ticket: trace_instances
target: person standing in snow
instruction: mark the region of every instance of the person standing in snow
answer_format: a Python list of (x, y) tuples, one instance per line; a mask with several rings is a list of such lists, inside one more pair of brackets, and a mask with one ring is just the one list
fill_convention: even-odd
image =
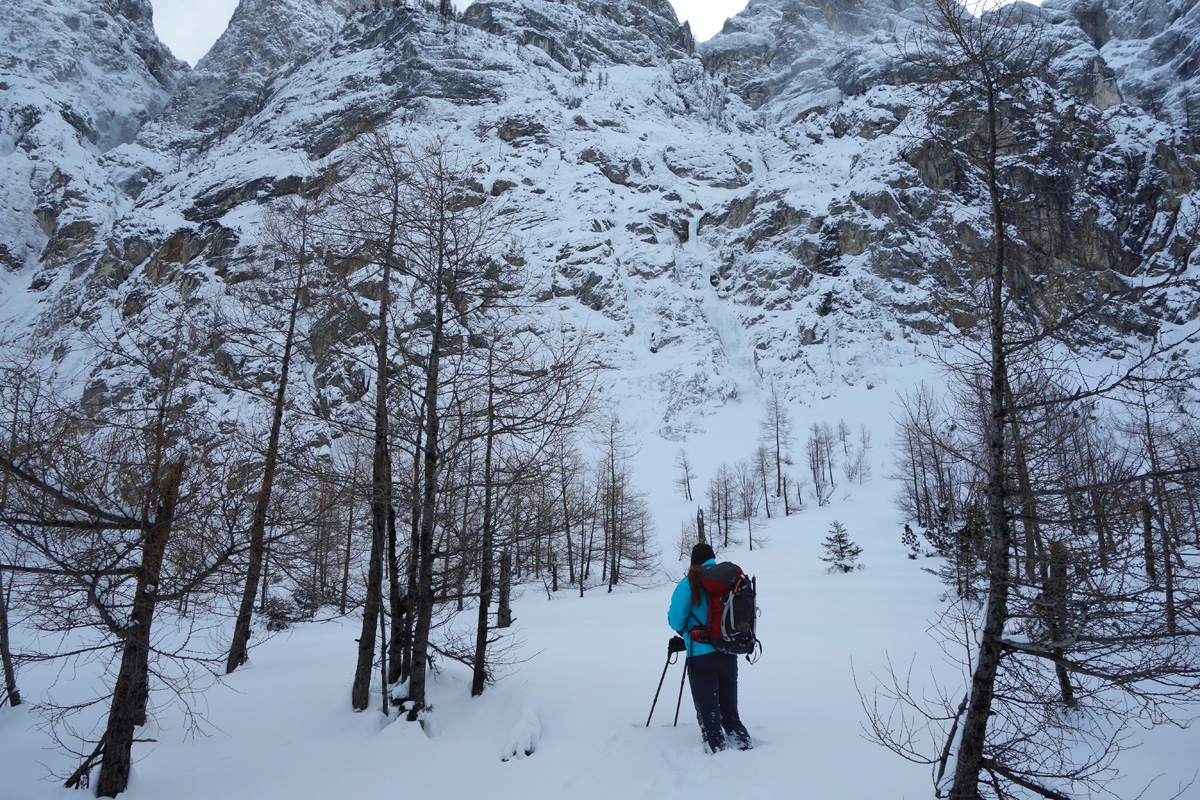
[(688, 575), (675, 587), (668, 613), (669, 626), (682, 636), (686, 642), (687, 664), (690, 688), (706, 749), (711, 753), (733, 746), (745, 751), (753, 746), (749, 733), (739, 718), (737, 703), (737, 655), (719, 652), (710, 645), (693, 641), (689, 634), (692, 627), (708, 627), (708, 594), (700, 581), (704, 570), (715, 565), (715, 554), (711, 546), (702, 542), (693, 547)]

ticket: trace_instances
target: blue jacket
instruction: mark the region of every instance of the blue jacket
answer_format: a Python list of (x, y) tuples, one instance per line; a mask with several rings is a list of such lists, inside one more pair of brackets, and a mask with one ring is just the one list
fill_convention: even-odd
[[(708, 626), (708, 593), (702, 589), (699, 606), (693, 607), (691, 603), (691, 586), (686, 576), (674, 589), (668, 614), (668, 621), (671, 628), (683, 637), (687, 645), (687, 653), (688, 657), (718, 652), (710, 645), (693, 642), (688, 635), (691, 628), (698, 625)], [(716, 565), (715, 559), (710, 559), (704, 563), (705, 569)]]

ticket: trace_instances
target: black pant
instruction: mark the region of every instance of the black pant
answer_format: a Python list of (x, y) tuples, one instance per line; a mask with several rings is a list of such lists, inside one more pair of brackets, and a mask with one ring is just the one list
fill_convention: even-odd
[[(689, 681), (699, 723), (706, 747), (711, 752), (721, 751), (730, 745), (742, 749), (749, 749), (752, 745), (749, 733), (739, 719), (737, 704), (737, 658), (734, 654), (709, 653), (691, 657), (688, 663)], [(732, 737), (732, 741), (727, 744), (726, 736)]]

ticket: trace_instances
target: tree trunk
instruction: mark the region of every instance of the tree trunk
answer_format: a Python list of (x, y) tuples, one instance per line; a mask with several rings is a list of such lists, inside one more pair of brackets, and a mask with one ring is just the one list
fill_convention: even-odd
[(766, 465), (763, 463), (761, 471), (761, 477), (765, 511), (768, 519), (771, 519), (770, 500), (768, 491), (767, 472)]
[(348, 599), (348, 589), (353, 538), (354, 510), (354, 499), (352, 493), (348, 511), (348, 517), (346, 533), (346, 540), (340, 596), (339, 613), (345, 616)]
[(609, 512), (608, 505), (611, 501), (611, 497), (603, 497), (604, 507), (599, 511), (604, 515), (601, 524), (601, 529), (603, 536), (603, 548), (600, 561), (601, 565), (601, 583), (609, 584), (609, 576), (608, 569), (610, 556), (611, 538)]
[(512, 556), (508, 551), (504, 551), (501, 556), (498, 603), (497, 620), (497, 627), (506, 628), (511, 626), (512, 620), (511, 606)]
[(618, 505), (620, 495), (617, 489), (617, 480), (615, 468), (616, 457), (615, 448), (610, 454), (611, 458), (610, 467), (611, 495), (609, 499), (609, 518), (610, 532), (609, 539), (611, 564), (609, 568), (608, 585), (608, 592), (611, 593), (619, 580), (620, 549), (624, 537), (618, 528), (621, 522)]
[(786, 486), (782, 470), (782, 429), (777, 418), (774, 425), (774, 433), (776, 476), (777, 481), (776, 486), (776, 496), (784, 496), (786, 505)]
[[(8, 618), (8, 597), (4, 591), (3, 572), (0, 570), (0, 662), (2, 662), (5, 680), (5, 686), (10, 706), (15, 707), (21, 704), (21, 700), (16, 681), (16, 676), (10, 648)], [(8, 449), (10, 454), (17, 452), (17, 426), (19, 387), (13, 403), (13, 421), (11, 438)], [(9, 472), (5, 471), (0, 479), (0, 508), (7, 507)]]
[(400, 681), (403, 663), (404, 623), (407, 614), (408, 598), (401, 591), (397, 545), (396, 514), (395, 507), (389, 504), (388, 515), (389, 603), (391, 616), (387, 650), (388, 658), (387, 684), (394, 684)]
[(1157, 572), (1154, 555), (1153, 530), (1153, 519), (1152, 508), (1148, 500), (1144, 500), (1141, 506), (1141, 510), (1143, 526), (1143, 544), (1145, 567), (1148, 579), (1152, 582), (1157, 582)]
[(382, 608), (379, 616), (380, 666), (381, 690), (381, 713), (386, 717), (390, 717), (390, 706), (388, 672), (389, 671), (388, 652), (389, 643), (387, 631), (387, 615), (382, 613)]
[(115, 797), (126, 789), (129, 778), (134, 730), (144, 720), (148, 693), (148, 667), (152, 625), (164, 552), (171, 532), (184, 464), (180, 461), (169, 467), (160, 488), (158, 505), (154, 520), (147, 527), (128, 625), (125, 629), (121, 663), (113, 689), (109, 717), (102, 740), (103, 758), (96, 789), (97, 797)]
[[(1107, 574), (1109, 567), (1109, 556), (1111, 540), (1111, 536), (1106, 509), (1108, 504), (1102, 501), (1100, 490), (1093, 489), (1087, 493), (1086, 498), (1092, 508), (1097, 532), (1097, 550), (1098, 562), (1102, 572)], [(1096, 458), (1093, 452), (1092, 441), (1093, 437), (1089, 434), (1084, 436), (1084, 456), (1089, 478), (1094, 480), (1096, 473)]]
[(4, 589), (3, 574), (0, 571), (0, 661), (2, 661), (7, 697), (10, 706), (15, 707), (21, 704), (21, 699), (16, 682), (15, 669), (13, 663), (9, 639), (7, 610), (8, 604), (8, 599)]
[(729, 538), (732, 520), (731, 501), (727, 486), (723, 491), (722, 510), (723, 526), (723, 543), (722, 547), (727, 550), (729, 546)]
[(371, 503), (372, 533), (362, 627), (359, 642), (355, 676), (352, 686), (352, 707), (359, 712), (369, 706), (369, 687), (375, 653), (375, 642), (379, 615), (382, 609), (382, 564), (391, 494), (388, 446), (389, 419), (387, 410), (388, 342), (387, 312), (390, 300), (390, 263), (385, 263), (383, 269), (377, 336), (376, 391), (374, 415), (374, 445), (372, 463), (372, 494)]
[(425, 705), (425, 693), (429, 638), (434, 601), (433, 591), (435, 514), (438, 488), (440, 418), (438, 406), (439, 373), (445, 298), (439, 286), (429, 354), (424, 399), (426, 415), (425, 425), (424, 482), (422, 497), (419, 549), (415, 556), (418, 560), (417, 586), (414, 599), (415, 617), (409, 699), (413, 702), (407, 718), (415, 722)]
[[(1036, 573), (1037, 565), (1045, 562), (1041, 557), (1042, 545), (1040, 531), (1036, 521), (1037, 517), (1037, 507), (1033, 496), (1024, 443), (1019, 426), (1014, 419), (1010, 426), (1012, 442), (1012, 448), (1016, 471), (1021, 513), (1021, 523), (1024, 536), (1024, 550), (1023, 557), (1026, 579), (1032, 585), (1040, 578)], [(1010, 408), (1013, 404), (1012, 391), (1007, 389)], [(1017, 571), (1018, 577), (1020, 572), (1018, 567)]]
[[(1047, 607), (1047, 629), (1052, 645), (1057, 645), (1065, 635), (1068, 581), (1070, 558), (1069, 549), (1061, 542), (1055, 541), (1050, 544), (1049, 550), (1050, 560), (1048, 576), (1044, 586), (1044, 595)], [(1056, 663), (1056, 672), (1064, 705), (1072, 709), (1076, 704), (1073, 687), (1066, 669), (1061, 663)], [(1055, 655), (1061, 657), (1063, 653), (1062, 647), (1054, 646)]]
[(282, 423), (295, 328), (301, 293), (298, 286), (294, 294), (289, 314), (282, 358), (280, 379), (274, 402), (272, 422), (264, 464), (262, 481), (251, 520), (247, 573), (226, 665), (227, 675), (246, 662), (254, 602), (258, 591), (263, 562), (266, 520), (275, 477)]
[(264, 544), (262, 559), (262, 577), (260, 581), (260, 606), (265, 607), (267, 602), (269, 583), (269, 566), (270, 548)]
[[(493, 507), (492, 462), (495, 431), (494, 386), (489, 378), (487, 410), (487, 425), (483, 471), (484, 495), (482, 530), (480, 549), (480, 588), (471, 695), (478, 696), (482, 694), (487, 676), (486, 658), (489, 624), (489, 610), (492, 597), (492, 552), (493, 542), (492, 523)], [(492, 364), (489, 352), (489, 375)]]
[(1003, 653), (1001, 642), (1008, 615), (1011, 533), (1007, 508), (1005, 427), (1007, 422), (1005, 391), (1008, 382), (1005, 344), (1004, 293), (1006, 230), (997, 176), (997, 127), (999, 116), (994, 86), (989, 82), (987, 86), (988, 157), (987, 176), (994, 236), (989, 316), (990, 369), (988, 433), (987, 491), (990, 550), (987, 565), (989, 584), (986, 613), (963, 726), (950, 800), (979, 800), (979, 776), (984, 767), (987, 726), (994, 695), (994, 684)]
[[(988, 502), (991, 540), (988, 567), (989, 584), (986, 615), (970, 689), (969, 698), (958, 754), (954, 782), (949, 797), (953, 800), (977, 800), (980, 796), (978, 786), (980, 773), (983, 768), (987, 726), (994, 694), (994, 684), (1003, 652), (1001, 642), (1007, 615), (1009, 584), (1011, 536), (1005, 507), (1003, 422), (1005, 410), (1002, 401), (994, 393), (989, 428), (990, 444)], [(997, 364), (1003, 367), (1003, 352), (993, 347), (993, 371)], [(993, 380), (993, 394), (997, 389), (997, 382)]]
[(572, 526), (569, 497), (569, 486), (565, 462), (561, 476), (561, 485), (567, 553), (568, 581), (571, 584), (575, 583), (575, 559), (572, 535)]
[(412, 471), (412, 481), (410, 486), (412, 502), (410, 512), (409, 551), (406, 566), (406, 574), (407, 588), (405, 596), (405, 614), (402, 622), (401, 635), (402, 639), (401, 648), (402, 653), (401, 680), (406, 680), (411, 676), (412, 666), (413, 634), (415, 612), (413, 600), (416, 594), (418, 565), (418, 556), (420, 548), (421, 491), (421, 465), (423, 457), (423, 425), (418, 424), (417, 428)]
[(1174, 567), (1172, 559), (1173, 548), (1169, 529), (1167, 525), (1162, 524), (1162, 541), (1163, 573), (1165, 597), (1167, 634), (1174, 635), (1177, 631), (1177, 615), (1174, 588)]

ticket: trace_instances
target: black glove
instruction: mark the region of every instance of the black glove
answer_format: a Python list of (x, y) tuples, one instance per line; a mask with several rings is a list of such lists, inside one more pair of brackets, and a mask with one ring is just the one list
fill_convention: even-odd
[(679, 636), (674, 636), (669, 640), (668, 647), (668, 654), (672, 654), (678, 652), (682, 652), (686, 650), (686, 644), (684, 639)]

